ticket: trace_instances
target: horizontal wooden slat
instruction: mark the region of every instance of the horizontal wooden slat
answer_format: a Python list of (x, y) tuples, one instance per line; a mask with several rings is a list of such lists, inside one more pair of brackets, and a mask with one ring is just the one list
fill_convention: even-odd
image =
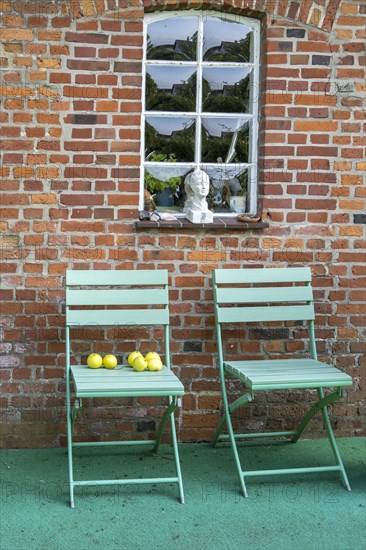
[(330, 365), (310, 359), (298, 360), (293, 359), (289, 360), (229, 361), (225, 362), (225, 367), (228, 372), (238, 376), (253, 389), (269, 387), (290, 387), (295, 388), (331, 386), (348, 386), (352, 384), (352, 378), (338, 369)]
[(295, 306), (257, 307), (221, 307), (217, 309), (218, 323), (224, 323), (253, 322), (276, 321), (314, 320), (315, 317), (313, 305)]
[(66, 313), (66, 325), (71, 326), (104, 326), (121, 325), (125, 326), (142, 325), (165, 325), (169, 324), (169, 312), (165, 309), (135, 309), (133, 310), (68, 310)]
[(83, 271), (75, 270), (66, 270), (66, 285), (90, 286), (127, 285), (144, 285), (148, 286), (159, 285), (166, 285), (168, 281), (168, 271), (164, 269), (160, 269), (158, 270), (87, 270)]
[(79, 305), (155, 305), (159, 304), (164, 305), (168, 304), (168, 290), (163, 288), (159, 289), (151, 288), (149, 289), (117, 289), (105, 290), (76, 290), (66, 289), (66, 304), (70, 306)]
[(217, 269), (213, 270), (216, 283), (228, 284), (251, 283), (269, 283), (292, 282), (311, 282), (311, 273), (310, 268), (304, 267), (306, 268), (267, 268), (259, 269), (255, 268), (241, 269)]
[(119, 366), (112, 370), (102, 369), (91, 369), (84, 365), (73, 365), (71, 369), (76, 388), (76, 394), (79, 396), (98, 396), (99, 394), (122, 395), (128, 395), (131, 393), (141, 392), (141, 396), (145, 391), (149, 393), (153, 392), (157, 395), (181, 395), (185, 392), (183, 385), (173, 372), (164, 366), (161, 371), (153, 372), (148, 371), (138, 372), (127, 366)]
[(216, 293), (218, 303), (249, 303), (272, 302), (293, 302), (312, 301), (312, 288), (309, 286), (302, 286), (300, 287), (255, 288), (217, 288)]

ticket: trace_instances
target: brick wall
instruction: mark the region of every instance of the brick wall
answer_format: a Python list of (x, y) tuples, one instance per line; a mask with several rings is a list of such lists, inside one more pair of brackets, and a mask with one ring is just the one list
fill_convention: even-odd
[[(310, 265), (313, 272), (317, 304), (317, 336), (320, 358), (333, 363), (354, 377), (354, 386), (344, 401), (334, 407), (332, 419), (340, 436), (364, 434), (364, 313), (365, 307), (364, 226), (365, 114), (362, 110), (362, 96), (365, 90), (365, 4), (360, 0), (255, 0), (222, 2), (164, 1), (116, 0), (73, 0), (38, 2), (1, 0), (1, 72), (2, 194), (1, 198), (2, 302), (0, 357), (4, 446), (13, 447), (51, 446), (65, 443), (64, 374), (64, 269), (90, 269), (168, 268), (171, 276), (172, 361), (186, 388), (184, 407), (177, 419), (181, 441), (208, 440), (219, 415), (220, 401), (214, 342), (210, 274), (213, 267)], [(178, 231), (136, 230), (134, 225), (138, 212), (142, 21), (144, 10), (165, 9), (193, 7), (220, 9), (263, 19), (261, 76), (260, 177), (261, 209), (269, 215), (269, 229), (214, 232), (202, 230)], [(78, 430), (81, 440), (86, 434), (125, 435), (137, 428), (141, 437), (149, 437), (161, 412), (152, 398), (126, 402), (122, 412), (113, 401), (98, 409), (85, 408)], [(228, 348), (254, 358), (265, 354), (302, 353), (306, 348), (301, 327), (274, 328), (228, 334)], [(245, 424), (247, 430), (261, 427), (278, 428), (295, 425), (312, 395), (291, 394), (276, 394), (271, 401), (259, 395), (253, 406), (238, 414), (237, 421)], [(113, 351), (124, 357), (134, 346), (132, 333), (107, 334), (115, 341), (113, 350), (100, 334), (94, 335), (99, 351)], [(80, 359), (92, 349), (82, 339), (74, 349)], [(148, 336), (141, 335), (141, 349), (152, 348)], [(318, 436), (322, 428), (319, 420), (307, 435)], [(290, 407), (285, 417), (281, 414), (284, 401)]]

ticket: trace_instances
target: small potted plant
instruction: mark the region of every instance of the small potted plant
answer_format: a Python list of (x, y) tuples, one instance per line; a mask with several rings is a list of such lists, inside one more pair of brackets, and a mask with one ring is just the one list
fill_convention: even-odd
[[(174, 195), (181, 182), (181, 177), (172, 177), (167, 180), (160, 179), (154, 176), (146, 170), (145, 171), (144, 183), (146, 189), (150, 192), (157, 206), (174, 206)], [(176, 162), (174, 155), (170, 155), (160, 152), (153, 151), (147, 158), (148, 161), (157, 162)], [(161, 173), (164, 174), (164, 168)]]

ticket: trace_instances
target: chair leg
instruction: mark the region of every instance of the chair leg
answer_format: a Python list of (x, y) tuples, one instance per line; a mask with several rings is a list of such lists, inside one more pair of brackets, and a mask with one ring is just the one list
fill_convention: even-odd
[(175, 424), (174, 416), (173, 412), (170, 416), (172, 436), (172, 440), (175, 460), (178, 482), (180, 501), (183, 505), (185, 503), (183, 485), (179, 455)]
[(153, 450), (156, 452), (158, 451), (160, 445), (163, 432), (167, 422), (170, 417), (171, 424), (172, 440), (175, 462), (178, 480), (179, 492), (180, 500), (183, 505), (185, 501), (184, 498), (184, 494), (180, 463), (178, 445), (175, 426), (174, 413), (179, 407), (177, 403), (177, 398), (175, 397), (173, 398), (169, 397), (169, 403), (167, 408), (162, 418), (158, 428), (157, 433), (155, 445)]
[(72, 413), (71, 407), (70, 388), (69, 380), (67, 380), (66, 394), (67, 404), (67, 408), (66, 412), (67, 418), (67, 434), (68, 456), (68, 462), (69, 484), (70, 507), (74, 509), (74, 496), (73, 473), (72, 441), (73, 425), (74, 419)]
[(177, 402), (177, 397), (173, 398), (175, 399), (169, 398), (170, 404), (168, 408), (173, 407), (172, 412), (169, 414), (171, 423), (172, 442), (175, 460), (178, 482), (180, 501), (183, 505), (185, 503), (183, 485), (180, 462), (177, 437), (175, 425), (174, 412), (178, 407)]
[[(231, 420), (230, 411), (230, 407), (228, 403), (227, 393), (226, 390), (225, 379), (223, 378), (221, 382), (222, 389), (222, 393), (224, 408), (224, 412), (221, 418), (218, 426), (219, 430), (217, 428), (214, 438), (217, 441), (218, 436), (221, 431), (223, 426), (226, 420), (229, 438), (231, 445), (237, 470), (242, 491), (244, 497), (247, 497), (248, 495), (244, 479), (244, 475), (242, 469), (238, 452)], [(243, 396), (233, 403), (234, 404), (243, 400), (243, 398), (247, 396)], [(240, 407), (238, 404), (236, 408)]]
[(167, 422), (171, 414), (175, 415), (174, 414), (175, 410), (179, 408), (177, 404), (176, 403), (176, 397), (168, 406), (161, 420), (157, 431), (156, 440), (153, 451), (157, 453), (161, 442), (162, 435), (165, 428)]
[[(331, 424), (326, 405), (322, 409), (323, 421), (327, 431), (329, 440), (335, 457), (339, 465), (343, 484), (347, 491), (351, 491), (351, 489), (345, 469), (336, 441)], [(323, 388), (318, 388), (318, 394), (320, 399), (324, 398)]]
[(317, 389), (319, 400), (306, 414), (296, 430), (296, 435), (292, 438), (292, 442), (297, 442), (307, 425), (318, 411), (321, 410), (324, 424), (327, 431), (328, 437), (333, 453), (338, 464), (342, 479), (343, 484), (348, 491), (351, 490), (344, 466), (336, 441), (328, 414), (327, 406), (339, 400), (342, 396), (341, 389), (325, 396), (322, 388)]

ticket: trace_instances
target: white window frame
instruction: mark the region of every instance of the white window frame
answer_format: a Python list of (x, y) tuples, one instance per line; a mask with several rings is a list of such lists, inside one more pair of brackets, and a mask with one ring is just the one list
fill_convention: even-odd
[[(149, 165), (160, 166), (166, 166), (166, 163), (151, 162), (145, 161), (145, 120), (147, 115), (174, 116), (194, 116), (197, 121), (198, 130), (196, 134), (195, 151), (195, 162), (186, 162), (178, 164), (193, 168), (212, 163), (202, 162), (197, 162), (200, 153), (201, 141), (201, 121), (202, 113), (201, 109), (202, 97), (201, 91), (202, 71), (203, 67), (209, 67), (213, 62), (202, 62), (202, 49), (203, 23), (205, 18), (210, 16), (220, 18), (224, 21), (240, 22), (252, 30), (251, 50), (252, 62), (244, 63), (235, 63), (221, 62), (224, 67), (252, 68), (252, 84), (250, 88), (250, 97), (251, 113), (204, 113), (204, 117), (209, 118), (226, 117), (235, 119), (239, 116), (250, 121), (248, 163), (240, 163), (241, 167), (248, 169), (248, 182), (247, 199), (249, 203), (248, 213), (257, 214), (258, 190), (258, 133), (259, 77), (260, 55), (260, 24), (258, 20), (237, 15), (212, 11), (180, 10), (145, 14), (143, 32), (144, 37), (143, 48), (142, 104), (141, 129), (141, 137), (140, 190), (139, 210), (144, 210), (144, 168)], [(150, 65), (166, 65), (173, 66), (174, 65), (197, 66), (198, 98), (198, 110), (191, 112), (178, 112), (146, 111), (145, 102), (146, 67)], [(167, 61), (147, 60), (146, 52), (147, 48), (147, 29), (149, 24), (160, 20), (190, 16), (199, 17), (198, 49), (200, 58), (196, 61)], [(224, 213), (215, 212), (213, 216), (222, 217), (230, 217), (237, 216), (235, 212)], [(176, 217), (184, 217), (185, 213), (177, 212)], [(215, 62), (215, 66), (219, 66), (220, 62)]]

